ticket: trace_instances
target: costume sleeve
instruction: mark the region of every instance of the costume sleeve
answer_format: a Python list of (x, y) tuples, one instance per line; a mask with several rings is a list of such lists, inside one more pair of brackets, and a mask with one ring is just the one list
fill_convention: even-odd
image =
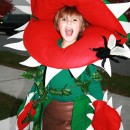
[[(101, 100), (102, 100), (103, 96), (103, 93), (102, 88), (100, 83), (101, 77), (102, 76), (98, 73), (95, 65), (89, 65), (88, 68), (89, 68), (91, 81), (88, 87), (88, 90), (89, 94), (96, 98), (96, 99)], [(96, 79), (95, 77), (96, 74)]]
[[(36, 77), (34, 80), (34, 82), (28, 94), (21, 105), (20, 105), (19, 109), (17, 113), (18, 116), (20, 112), (24, 109), (26, 102), (27, 104), (27, 99), (29, 103), (29, 97), (31, 102), (31, 100), (37, 100), (39, 98), (38, 87), (36, 83), (36, 81), (40, 81), (41, 80), (40, 77)], [(39, 69), (39, 70), (43, 70), (46, 68), (44, 66), (40, 66)], [(32, 94), (33, 96), (31, 96)], [(34, 92), (34, 95), (33, 94)]]

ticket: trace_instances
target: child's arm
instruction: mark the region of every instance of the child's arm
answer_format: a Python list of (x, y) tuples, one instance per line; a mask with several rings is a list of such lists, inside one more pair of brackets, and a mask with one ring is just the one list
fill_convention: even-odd
[(100, 74), (98, 73), (95, 65), (90, 65), (88, 66), (89, 72), (89, 76), (91, 81), (88, 87), (88, 90), (89, 94), (96, 98), (96, 99), (101, 100), (102, 100), (103, 96), (103, 93), (102, 88), (100, 82), (102, 78)]

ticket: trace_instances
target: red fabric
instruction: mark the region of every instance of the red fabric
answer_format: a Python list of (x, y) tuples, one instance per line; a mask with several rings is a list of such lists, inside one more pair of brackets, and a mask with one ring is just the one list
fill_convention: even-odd
[[(19, 114), (17, 119), (18, 130), (23, 130), (29, 124), (29, 122), (24, 123), (24, 124), (22, 123), (25, 118), (27, 117), (27, 114), (30, 112), (30, 110), (31, 110), (31, 113), (30, 113), (33, 117), (36, 114), (36, 110), (35, 109), (32, 109), (33, 101), (30, 102), (24, 107), (24, 110), (20, 113), (20, 115)], [(31, 110), (32, 109), (32, 110)]]
[(121, 122), (121, 119), (117, 112), (114, 108), (112, 108), (108, 105), (107, 104), (107, 103), (103, 101), (98, 101), (98, 100), (94, 102), (93, 105), (95, 109), (94, 117), (92, 123), (92, 127), (93, 125), (94, 130), (119, 130)]
[[(40, 19), (38, 21), (32, 20), (30, 22), (24, 33), (24, 44), (31, 56), (39, 62), (44, 65), (57, 68), (61, 68), (65, 69), (79, 67), (90, 64), (99, 59), (95, 56), (95, 52), (89, 49), (104, 46), (104, 41), (102, 37), (102, 35), (106, 37), (108, 39), (111, 34), (114, 34), (117, 39), (121, 39), (122, 44), (127, 40), (123, 38), (118, 34), (121, 34), (125, 36), (127, 35), (122, 27), (118, 21), (111, 12), (101, 0), (67, 0), (38, 0), (36, 1), (32, 0), (31, 2), (32, 14)], [(54, 17), (57, 11), (61, 8), (65, 6), (65, 5), (70, 6), (76, 6), (78, 10), (90, 24), (90, 26), (85, 30), (84, 35), (80, 40), (65, 49), (58, 48), (57, 41), (60, 37), (59, 33), (55, 30), (53, 23)]]

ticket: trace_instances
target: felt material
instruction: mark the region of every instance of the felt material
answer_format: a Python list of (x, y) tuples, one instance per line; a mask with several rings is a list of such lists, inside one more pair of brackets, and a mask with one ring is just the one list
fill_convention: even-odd
[[(31, 3), (32, 12), (34, 16), (38, 18), (38, 20), (36, 20), (32, 19), (25, 30), (24, 37), (24, 44), (30, 55), (40, 63), (43, 65), (52, 67), (57, 68), (65, 68), (63, 69), (74, 68), (84, 66), (93, 63), (93, 62), (98, 60), (98, 59), (95, 54), (96, 53), (89, 49), (92, 48), (96, 48), (104, 46), (104, 41), (101, 35), (106, 36), (107, 40), (110, 35), (110, 34), (114, 34), (116, 38), (121, 40), (121, 44), (125, 43), (127, 39), (121, 36), (127, 36), (126, 32), (124, 30), (119, 22), (112, 13), (101, 0), (70, 0), (72, 1), (64, 0), (52, 0), (48, 1), (44, 0), (40, 0), (36, 1), (32, 0)], [(76, 42), (72, 45), (64, 49), (59, 48), (57, 44), (57, 41), (60, 37), (59, 33), (55, 30), (53, 23), (54, 17), (57, 11), (65, 6), (65, 5), (70, 6), (76, 6), (78, 10), (90, 24), (85, 31), (82, 38)]]
[(88, 113), (93, 113), (93, 108), (88, 104), (92, 102), (90, 100), (87, 96), (83, 95), (80, 97), (75, 99), (74, 101), (74, 105), (72, 117), (72, 121), (71, 126), (72, 130), (86, 130), (91, 123), (91, 121), (87, 116)]
[(121, 118), (115, 109), (110, 107), (111, 106), (108, 106), (106, 102), (102, 101), (98, 101), (98, 100), (94, 102), (93, 105), (95, 109), (94, 115), (92, 123), (92, 125), (94, 129), (95, 130), (118, 130), (120, 129), (121, 119)]

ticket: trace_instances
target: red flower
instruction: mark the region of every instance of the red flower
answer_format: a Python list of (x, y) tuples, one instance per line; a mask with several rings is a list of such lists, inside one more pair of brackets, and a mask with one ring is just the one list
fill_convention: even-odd
[(30, 123), (28, 122), (23, 123), (23, 122), (26, 118), (29, 112), (33, 117), (36, 113), (36, 111), (37, 110), (33, 109), (33, 101), (30, 101), (24, 108), (23, 110), (18, 117), (17, 120), (18, 129), (21, 130), (22, 130)]
[(119, 130), (121, 122), (121, 119), (119, 115), (115, 109), (110, 107), (106, 102), (97, 100), (97, 101), (94, 102), (93, 105), (95, 109), (94, 117), (93, 118), (92, 125), (94, 129), (95, 130)]

